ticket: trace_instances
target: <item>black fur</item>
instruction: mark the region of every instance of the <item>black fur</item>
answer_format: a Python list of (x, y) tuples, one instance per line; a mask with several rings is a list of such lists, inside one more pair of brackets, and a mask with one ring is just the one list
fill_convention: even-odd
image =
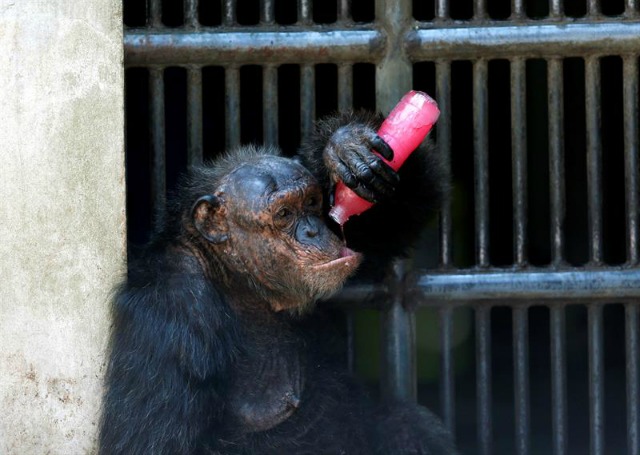
[[(261, 291), (252, 276), (233, 277), (218, 258), (208, 252), (206, 241), (187, 228), (193, 203), (201, 196), (212, 192), (223, 177), (239, 166), (266, 155), (277, 155), (277, 150), (243, 148), (214, 163), (191, 171), (168, 202), (161, 229), (139, 259), (131, 263), (127, 282), (120, 287), (113, 304), (113, 326), (99, 443), (102, 454), (398, 454), (454, 454), (453, 445), (438, 419), (422, 407), (400, 403), (378, 405), (369, 399), (363, 389), (345, 372), (328, 338), (332, 331), (315, 312), (304, 317), (285, 311), (263, 316), (233, 309), (229, 298)], [(394, 258), (407, 252), (445, 191), (436, 157), (425, 149), (415, 153), (400, 172), (401, 182), (394, 195), (344, 226), (349, 247), (365, 254), (366, 270), (380, 272)], [(269, 374), (289, 379), (295, 391), (300, 380), (304, 382), (295, 411), (281, 423), (263, 431), (248, 430), (237, 417), (235, 401), (247, 399), (250, 406), (270, 392), (260, 385), (270, 387)], [(362, 114), (345, 114), (320, 123), (311, 140), (302, 147), (298, 159), (319, 180), (327, 199), (332, 186), (322, 160), (323, 148), (336, 129), (347, 124), (376, 129), (381, 119)], [(261, 370), (265, 357), (277, 366)]]

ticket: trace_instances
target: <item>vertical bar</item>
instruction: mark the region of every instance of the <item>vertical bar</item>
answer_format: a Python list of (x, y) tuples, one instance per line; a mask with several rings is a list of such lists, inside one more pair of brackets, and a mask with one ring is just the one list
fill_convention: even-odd
[(487, 306), (478, 306), (476, 309), (476, 355), (477, 407), (477, 426), (479, 453), (483, 455), (489, 455), (493, 454), (492, 426), (492, 403), (491, 380), (491, 327), (490, 314), (491, 308)]
[(485, 19), (487, 15), (486, 8), (486, 0), (474, 0), (474, 19), (479, 20)]
[(550, 17), (554, 18), (558, 18), (562, 16), (563, 14), (563, 0), (551, 0), (550, 9)]
[(278, 145), (278, 107), (277, 84), (277, 68), (272, 65), (266, 65), (263, 69), (263, 114), (264, 136), (264, 142), (268, 145)]
[[(382, 394), (384, 399), (390, 401), (416, 401), (416, 385), (415, 362), (413, 356), (413, 343), (407, 343), (407, 340), (415, 340), (415, 335), (413, 314), (406, 311), (403, 305), (402, 292), (394, 292), (391, 308), (384, 313), (381, 320), (382, 326), (382, 362), (383, 367), (382, 382)], [(396, 286), (399, 290), (402, 282), (398, 282)]]
[(552, 256), (552, 265), (559, 266), (564, 260), (564, 237), (563, 230), (565, 214), (564, 144), (563, 139), (564, 108), (563, 99), (563, 69), (561, 59), (553, 58), (548, 61), (548, 71), (547, 75), (548, 85), (549, 151), (550, 183), (550, 193)]
[(351, 64), (338, 64), (338, 109), (341, 111), (350, 110), (353, 106), (353, 70)]
[(602, 252), (603, 248), (602, 229), (602, 181), (601, 170), (602, 154), (601, 131), (601, 113), (600, 66), (599, 57), (586, 57), (585, 62), (586, 106), (587, 154), (587, 174), (589, 214), (590, 248), (590, 259), (593, 264), (598, 265), (603, 261)]
[(382, 347), (381, 351), (383, 368), (382, 381), (382, 395), (385, 400), (398, 401), (415, 401), (417, 393), (417, 385), (415, 367), (415, 319), (413, 313), (404, 308), (404, 289), (405, 265), (404, 261), (398, 260), (393, 263), (392, 274), (386, 279), (392, 296), (391, 307), (383, 313), (381, 321)]
[(298, 23), (305, 25), (312, 24), (312, 12), (313, 8), (312, 4), (312, 0), (298, 0)]
[(453, 349), (453, 309), (449, 306), (445, 306), (440, 309), (440, 336), (441, 348), (440, 363), (441, 361), (440, 376), (441, 413), (444, 424), (455, 440), (455, 367)]
[(603, 330), (602, 305), (598, 304), (591, 304), (588, 308), (588, 339), (589, 361), (589, 382), (590, 416), (590, 451), (591, 455), (604, 455), (604, 449), (604, 371), (603, 348)]
[(449, 6), (449, 0), (436, 0), (436, 6), (435, 4), (436, 9), (435, 14), (436, 19), (441, 20), (445, 20), (449, 19), (450, 15)]
[(260, 22), (264, 24), (273, 24), (275, 21), (274, 0), (261, 0), (260, 17)]
[[(149, 83), (150, 97), (150, 130), (151, 154), (152, 158), (151, 165), (151, 197), (153, 205), (153, 211), (154, 215), (165, 206), (166, 192), (166, 168), (165, 147), (166, 143), (165, 136), (165, 115), (164, 82), (163, 78), (164, 74), (164, 69), (159, 67), (155, 67), (149, 69), (150, 85)], [(153, 226), (156, 231), (159, 228), (157, 216), (153, 217)]]
[(601, 0), (588, 0), (587, 11), (587, 15), (592, 16), (597, 16), (600, 14), (599, 1)]
[[(436, 98), (439, 104), (441, 113), (437, 127), (437, 145), (442, 164), (449, 181), (451, 180), (451, 69), (451, 63), (448, 61), (440, 60), (436, 62)], [(450, 201), (446, 201), (440, 212), (440, 266), (444, 268), (453, 266), (452, 235), (452, 224), (451, 205)]]
[(525, 455), (529, 453), (530, 433), (530, 413), (529, 382), (529, 355), (528, 332), (528, 308), (524, 307), (513, 308), (513, 333), (514, 339), (513, 343), (514, 369), (515, 431), (515, 439), (516, 453), (520, 455)]
[(337, 17), (338, 21), (342, 21), (342, 22), (351, 20), (350, 5), (350, 1), (348, 0), (338, 0), (338, 12)]
[(149, 5), (149, 23), (152, 27), (156, 28), (162, 26), (162, 4), (161, 0), (150, 0)]
[(390, 0), (375, 0), (375, 15), (376, 21), (386, 32), (388, 36), (388, 51), (384, 59), (376, 67), (376, 97), (377, 109), (385, 114), (391, 111), (396, 104), (412, 86), (413, 65), (402, 50), (404, 46), (404, 36), (407, 27), (412, 20), (411, 13), (411, 2)]
[(512, 6), (511, 4), (512, 12), (512, 19), (520, 19), (524, 18), (525, 14), (524, 0), (512, 0)]
[(184, 0), (184, 4), (183, 6), (184, 10), (185, 26), (191, 28), (196, 28), (198, 25), (198, 0)]
[(512, 137), (513, 156), (512, 160), (514, 220), (515, 261), (518, 266), (525, 266), (527, 262), (527, 247), (528, 243), (527, 222), (527, 202), (528, 198), (527, 179), (527, 150), (526, 146), (527, 136), (526, 107), (526, 82), (525, 59), (517, 58), (511, 62), (511, 109), (512, 123), (511, 127)]
[(231, 149), (240, 145), (240, 86), (240, 70), (236, 67), (227, 67), (225, 70), (225, 121), (226, 143), (226, 148)]
[(203, 135), (202, 122), (203, 117), (202, 102), (202, 76), (201, 69), (197, 67), (187, 67), (187, 131), (187, 165), (194, 165), (202, 163), (203, 159), (203, 150), (202, 139)]
[[(375, 21), (386, 31), (388, 38), (388, 51), (385, 57), (376, 67), (376, 108), (383, 113), (388, 113), (407, 91), (411, 89), (413, 69), (412, 65), (403, 51), (404, 36), (406, 28), (412, 19), (411, 14), (411, 3), (407, 1), (385, 0), (375, 0)], [(385, 364), (389, 365), (391, 370), (398, 371), (399, 378), (402, 382), (387, 394), (387, 398), (402, 399), (410, 398), (415, 401), (416, 391), (415, 354), (415, 338), (412, 333), (415, 322), (415, 314), (396, 302), (391, 313), (384, 315), (387, 331), (382, 333), (386, 348), (383, 350)], [(390, 279), (395, 286), (402, 287), (404, 264), (399, 260), (394, 266), (394, 274)]]
[(637, 14), (637, 0), (626, 0), (625, 3), (625, 16), (630, 17), (635, 17)]
[(566, 347), (565, 324), (565, 306), (554, 306), (550, 308), (550, 336), (551, 378), (552, 414), (551, 418), (552, 438), (553, 451), (554, 455), (563, 455), (567, 453), (567, 393), (566, 370)]
[(488, 145), (488, 101), (487, 88), (488, 66), (486, 59), (474, 62), (473, 69), (474, 149), (475, 181), (475, 220), (477, 264), (481, 267), (489, 267), (489, 180)]
[(640, 203), (638, 195), (640, 184), (638, 176), (638, 79), (638, 56), (624, 56), (623, 66), (624, 128), (625, 180), (626, 208), (627, 240), (627, 260), (629, 265), (636, 265), (639, 259), (638, 248), (639, 235), (638, 214)]
[(638, 362), (639, 352), (638, 329), (638, 303), (627, 303), (625, 307), (626, 372), (627, 415), (627, 453), (630, 455), (640, 455), (639, 417), (639, 405), (640, 407)]
[(300, 97), (301, 101), (301, 136), (303, 140), (309, 136), (313, 129), (313, 125), (315, 120), (315, 113), (316, 109), (315, 98), (315, 69), (313, 65), (309, 64), (305, 64), (301, 66), (301, 93)]
[(236, 0), (224, 0), (222, 7), (222, 21), (223, 25), (231, 25), (235, 24), (236, 20)]

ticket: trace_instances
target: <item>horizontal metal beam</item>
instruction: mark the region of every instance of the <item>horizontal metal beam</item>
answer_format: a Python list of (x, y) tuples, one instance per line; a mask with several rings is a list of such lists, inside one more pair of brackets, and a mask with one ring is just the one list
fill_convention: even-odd
[(229, 30), (193, 31), (169, 29), (133, 29), (126, 32), (124, 37), (125, 57), (125, 64), (129, 66), (172, 65), (227, 65), (231, 64), (244, 65), (252, 64), (317, 63), (360, 62), (371, 63), (379, 61), (383, 55), (386, 38), (382, 32), (370, 28), (356, 29), (329, 29), (325, 28), (311, 29), (295, 29), (291, 28), (277, 31), (255, 31)]
[(483, 26), (474, 26), (443, 28), (420, 28), (412, 30), (407, 36), (407, 51), (412, 61), (425, 61), (439, 59), (475, 59), (480, 57), (493, 58), (524, 57), (534, 57), (637, 54), (640, 50), (640, 22), (612, 22), (567, 23), (561, 24), (536, 24), (526, 23), (515, 25), (506, 25), (494, 24)]
[(572, 303), (593, 301), (618, 302), (640, 299), (640, 269), (591, 270), (581, 269), (566, 271), (508, 271), (484, 272), (475, 270), (438, 274), (426, 274), (418, 276), (415, 281), (412, 297), (418, 299), (417, 305), (428, 305), (449, 302), (493, 301), (497, 303), (512, 303), (516, 301), (539, 303), (557, 302)]

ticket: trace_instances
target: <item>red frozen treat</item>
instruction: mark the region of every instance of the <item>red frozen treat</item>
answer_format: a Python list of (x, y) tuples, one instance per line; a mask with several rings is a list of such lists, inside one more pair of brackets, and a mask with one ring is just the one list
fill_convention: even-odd
[[(390, 161), (386, 161), (396, 172), (409, 156), (422, 142), (438, 119), (440, 112), (435, 101), (425, 93), (418, 91), (410, 91), (399, 102), (381, 125), (378, 134), (390, 147), (394, 152), (394, 158)], [(370, 208), (373, 204), (361, 198), (341, 182), (337, 183), (335, 193), (335, 204), (328, 214), (341, 226), (352, 216), (360, 214)]]

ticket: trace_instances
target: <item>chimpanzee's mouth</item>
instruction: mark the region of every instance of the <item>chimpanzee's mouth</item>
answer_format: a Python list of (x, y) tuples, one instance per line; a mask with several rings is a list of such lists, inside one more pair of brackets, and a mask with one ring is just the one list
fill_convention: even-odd
[(341, 266), (348, 268), (353, 268), (357, 267), (360, 263), (362, 259), (362, 255), (346, 247), (342, 247), (339, 254), (339, 257), (335, 259), (318, 265), (313, 268), (319, 270), (333, 268)]

